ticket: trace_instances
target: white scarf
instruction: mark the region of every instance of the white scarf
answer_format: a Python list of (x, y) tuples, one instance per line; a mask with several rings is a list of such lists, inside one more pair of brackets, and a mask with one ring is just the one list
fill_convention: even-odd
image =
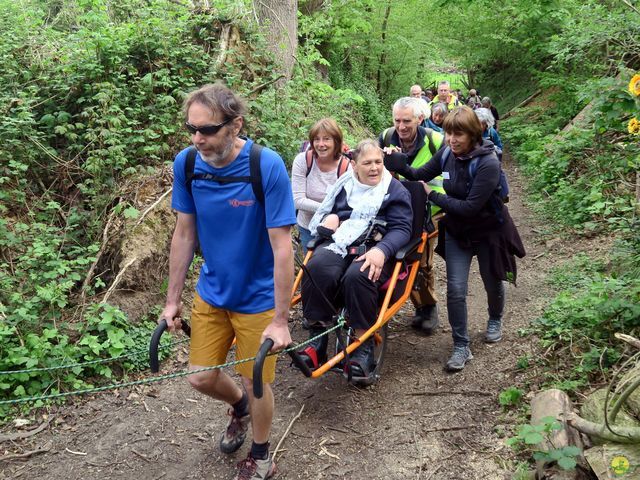
[(347, 255), (347, 248), (365, 231), (369, 224), (376, 216), (385, 198), (393, 176), (384, 168), (381, 182), (374, 186), (364, 185), (356, 178), (353, 171), (349, 171), (340, 177), (327, 194), (320, 206), (312, 218), (308, 228), (312, 235), (317, 235), (317, 228), (327, 214), (331, 213), (337, 196), (341, 190), (345, 189), (347, 202), (352, 209), (350, 218), (342, 222), (332, 237), (335, 242), (325, 247), (343, 257)]

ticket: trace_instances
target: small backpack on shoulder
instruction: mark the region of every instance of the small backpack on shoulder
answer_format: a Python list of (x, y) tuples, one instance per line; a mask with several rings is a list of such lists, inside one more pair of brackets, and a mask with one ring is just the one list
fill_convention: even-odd
[[(437, 150), (433, 141), (433, 134), (434, 130), (430, 128), (426, 127), (418, 126), (424, 130), (425, 130), (425, 134), (428, 140), (428, 147), (430, 152), (433, 157)], [(391, 146), (392, 137), (395, 132), (395, 127), (390, 127), (383, 132), (383, 139), (385, 147)]]
[[(495, 147), (496, 154), (498, 157), (500, 164), (500, 174), (498, 186), (496, 190), (504, 203), (509, 202), (509, 187), (506, 174), (502, 168), (502, 150), (497, 147)], [(471, 181), (469, 185), (469, 190), (477, 172), (479, 157), (475, 157), (469, 162), (468, 171)], [(440, 159), (441, 168), (443, 171), (447, 159), (452, 152), (450, 146), (446, 146)]]
[(185, 182), (188, 193), (192, 196), (192, 184), (193, 180), (198, 179), (212, 181), (222, 184), (227, 183), (250, 183), (252, 187), (254, 195), (260, 204), (264, 205), (264, 194), (260, 164), (261, 152), (264, 147), (254, 142), (251, 146), (249, 157), (250, 176), (219, 176), (207, 173), (203, 173), (195, 174), (195, 166), (197, 151), (195, 147), (191, 147), (188, 151), (185, 163)]
[[(341, 177), (348, 169), (350, 158), (350, 150), (347, 144), (343, 143), (342, 153), (340, 157), (338, 167), (336, 172), (337, 174), (337, 178)], [(304, 141), (301, 147), (300, 152), (305, 152), (306, 168), (307, 166), (306, 174), (307, 178), (310, 173), (313, 165), (314, 160), (313, 156), (313, 152), (310, 147), (310, 141)]]

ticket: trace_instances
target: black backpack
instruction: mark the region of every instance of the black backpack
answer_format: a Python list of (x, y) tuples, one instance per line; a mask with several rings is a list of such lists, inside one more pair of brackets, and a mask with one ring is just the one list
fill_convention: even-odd
[[(509, 199), (509, 187), (506, 174), (502, 168), (502, 150), (495, 146), (495, 151), (500, 163), (500, 172), (499, 183), (496, 191), (504, 203), (508, 203)], [(478, 166), (479, 157), (476, 157), (469, 161), (468, 170), (471, 182), (474, 180)], [(440, 159), (441, 170), (443, 170), (447, 159), (452, 152), (450, 146), (446, 146)], [(470, 182), (467, 193), (469, 193), (471, 186)]]
[(185, 166), (185, 184), (188, 192), (192, 197), (192, 180), (199, 179), (213, 181), (221, 184), (226, 183), (251, 183), (254, 195), (260, 204), (264, 204), (264, 194), (260, 164), (261, 152), (264, 147), (254, 142), (251, 147), (249, 157), (250, 176), (219, 176), (207, 173), (203, 173), (195, 174), (195, 164), (197, 152), (196, 147), (191, 147), (188, 151)]

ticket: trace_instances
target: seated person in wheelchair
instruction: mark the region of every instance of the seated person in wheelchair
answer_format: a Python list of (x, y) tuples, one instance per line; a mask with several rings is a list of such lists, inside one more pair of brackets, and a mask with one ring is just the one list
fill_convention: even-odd
[[(345, 307), (347, 321), (359, 338), (376, 321), (378, 302), (378, 290), (392, 275), (395, 253), (410, 240), (412, 229), (412, 212), (410, 192), (384, 168), (383, 153), (376, 140), (362, 140), (353, 152), (352, 170), (343, 175), (330, 190), (308, 226), (313, 234), (325, 239), (316, 248), (308, 263), (301, 287), (303, 314), (310, 327), (310, 338), (317, 336), (333, 325), (335, 309), (326, 301), (340, 298)], [(353, 353), (350, 359), (353, 377), (368, 377), (373, 366), (374, 338), (370, 338)], [(300, 354), (312, 370), (326, 361), (328, 338), (324, 335), (309, 344)]]

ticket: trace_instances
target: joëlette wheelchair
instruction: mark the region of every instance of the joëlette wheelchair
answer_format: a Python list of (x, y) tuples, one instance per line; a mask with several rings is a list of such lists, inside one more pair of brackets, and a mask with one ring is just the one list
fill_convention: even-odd
[[(357, 338), (350, 334), (348, 327), (336, 329), (336, 350), (334, 355), (316, 369), (312, 371), (294, 349), (287, 349), (294, 364), (306, 377), (317, 378), (329, 371), (337, 372), (346, 376), (349, 381), (357, 385), (365, 386), (379, 379), (386, 349), (388, 332), (388, 322), (400, 309), (409, 297), (417, 276), (422, 256), (427, 246), (427, 239), (438, 235), (431, 218), (430, 204), (427, 199), (423, 186), (420, 182), (402, 181), (403, 185), (410, 191), (413, 212), (412, 233), (410, 241), (396, 253), (394, 267), (390, 278), (379, 290), (379, 308), (376, 320), (362, 336)], [(361, 344), (374, 336), (374, 366), (368, 378), (354, 381), (350, 375), (348, 358)], [(256, 397), (261, 399), (263, 391), (262, 372), (265, 359), (273, 346), (272, 339), (266, 339), (261, 346), (255, 359), (253, 371), (253, 390)], [(314, 249), (322, 240), (312, 240), (308, 246), (308, 250), (294, 283), (292, 294), (291, 307), (301, 302), (301, 294), (299, 290), (306, 265), (311, 257)], [(155, 373), (159, 371), (158, 350), (161, 335), (167, 328), (166, 322), (162, 319), (152, 337), (149, 352), (151, 371)], [(183, 320), (182, 327), (185, 334), (190, 335), (189, 325)]]
[[(335, 355), (312, 371), (296, 352), (289, 352), (296, 366), (307, 377), (318, 378), (330, 370), (345, 375), (351, 383), (361, 386), (370, 385), (379, 379), (386, 349), (388, 332), (388, 322), (400, 309), (409, 297), (417, 276), (422, 256), (427, 246), (427, 239), (438, 235), (431, 218), (431, 211), (423, 185), (419, 182), (403, 181), (403, 185), (410, 191), (413, 214), (411, 241), (397, 252), (391, 278), (379, 289), (379, 306), (377, 318), (367, 331), (359, 338), (354, 337), (347, 328), (337, 329)], [(351, 378), (349, 368), (349, 355), (353, 352), (364, 342), (373, 336), (374, 340), (374, 365), (368, 377)], [(268, 338), (261, 347), (254, 364), (254, 391), (261, 392), (262, 365), (266, 356), (273, 344)], [(301, 267), (296, 277), (292, 294), (291, 306), (298, 304), (302, 299), (299, 289), (306, 268)], [(303, 262), (305, 267), (311, 257), (316, 246), (321, 243), (323, 239), (313, 239), (308, 246), (308, 251)]]

